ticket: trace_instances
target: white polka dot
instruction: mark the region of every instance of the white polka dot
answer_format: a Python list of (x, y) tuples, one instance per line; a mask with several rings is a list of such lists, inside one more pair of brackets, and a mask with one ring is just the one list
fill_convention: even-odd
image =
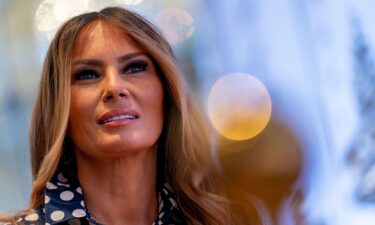
[(86, 216), (86, 212), (82, 209), (77, 209), (73, 211), (72, 214), (74, 217), (79, 218)]
[(74, 197), (74, 196), (73, 192), (69, 191), (65, 191), (60, 194), (60, 198), (65, 201), (69, 201), (73, 199)]
[(64, 217), (64, 215), (65, 217), (64, 212), (60, 211), (53, 211), (55, 212), (51, 213), (51, 219), (54, 221), (61, 221)]
[(69, 180), (66, 178), (65, 177), (62, 173), (59, 173), (58, 176), (58, 180), (63, 183), (65, 183)]
[(161, 219), (163, 217), (164, 213), (165, 212), (161, 212), (159, 215), (159, 219)]
[(82, 194), (82, 190), (79, 186), (76, 190), (77, 193)]
[(30, 221), (37, 221), (39, 217), (37, 213), (33, 213), (25, 217), (25, 220)]
[(50, 200), (49, 196), (45, 195), (45, 204), (47, 204), (51, 201)]
[(176, 206), (177, 204), (173, 198), (169, 198), (169, 199), (173, 206)]
[(173, 190), (171, 186), (167, 183), (165, 183), (164, 186), (168, 191), (173, 192)]
[(52, 182), (47, 182), (47, 186), (46, 184), (47, 189), (52, 190), (57, 189), (57, 186), (51, 183)]
[(80, 203), (82, 207), (85, 207), (85, 205), (84, 201), (81, 201)]
[(45, 223), (45, 225), (51, 225), (49, 223)]
[(162, 210), (164, 205), (163, 201), (161, 201), (159, 207), (159, 211), (161, 211)]
[(63, 186), (68, 188), (71, 186), (69, 184), (61, 183), (62, 182), (57, 182), (58, 187), (59, 186)]

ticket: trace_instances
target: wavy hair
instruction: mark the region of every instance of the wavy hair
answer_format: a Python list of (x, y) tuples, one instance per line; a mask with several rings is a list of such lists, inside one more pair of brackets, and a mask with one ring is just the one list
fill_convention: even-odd
[(205, 120), (190, 95), (189, 90), (178, 67), (174, 54), (170, 46), (155, 26), (139, 15), (126, 9), (115, 7), (110, 7), (97, 12), (86, 13), (75, 17), (64, 23), (58, 31), (51, 43), (44, 63), (41, 80), (32, 118), (30, 132), (30, 142), (33, 183), (30, 202), (28, 210), (36, 208), (43, 204), (44, 189), (47, 181), (53, 176), (63, 152), (67, 148), (65, 144), (70, 105), (70, 80), (72, 52), (74, 48), (75, 41), (80, 31), (91, 22), (99, 20), (122, 29), (130, 38), (152, 58), (164, 84), (165, 100), (166, 104), (165, 121), (162, 134), (159, 140), (159, 147), (158, 152), (162, 157), (158, 156), (158, 170), (162, 170), (163, 175), (175, 190), (178, 203), (189, 225), (221, 225), (234, 224), (226, 198), (222, 195), (213, 177), (214, 170), (208, 126), (205, 125)]

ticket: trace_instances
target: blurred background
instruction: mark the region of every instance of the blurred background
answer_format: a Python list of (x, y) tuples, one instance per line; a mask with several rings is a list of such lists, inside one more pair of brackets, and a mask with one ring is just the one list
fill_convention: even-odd
[(28, 147), (28, 132), (32, 107), (45, 54), (52, 36), (61, 23), (72, 16), (88, 11), (99, 10), (106, 6), (122, 6), (139, 12), (158, 26), (176, 51), (181, 67), (195, 94), (215, 129), (218, 140), (215, 153), (223, 174), (222, 178), (232, 198), (239, 203), (251, 221), (259, 211), (261, 217), (267, 224), (288, 225), (375, 225), (375, 113), (375, 36), (374, 17), (375, 1), (368, 0), (153, 0), (0, 0), (0, 212), (15, 212), (26, 207), (31, 187), (31, 178)]

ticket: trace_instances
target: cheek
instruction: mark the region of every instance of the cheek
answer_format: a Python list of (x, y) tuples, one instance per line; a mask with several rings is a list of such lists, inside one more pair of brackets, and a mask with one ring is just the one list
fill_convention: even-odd
[(144, 111), (147, 112), (148, 116), (147, 126), (151, 129), (151, 124), (154, 130), (153, 132), (158, 132), (162, 129), (164, 117), (164, 91), (162, 85), (160, 81), (155, 79), (151, 82), (148, 82), (147, 85), (142, 88), (143, 96), (142, 95)]
[(95, 96), (92, 92), (88, 91), (81, 90), (77, 88), (72, 88), (71, 91), (71, 100), (69, 120), (69, 133), (74, 132), (74, 130), (81, 129), (87, 125), (91, 118), (93, 118), (93, 114), (95, 109)]
[(162, 120), (163, 120), (164, 108), (164, 90), (162, 85), (160, 81), (158, 80), (159, 81), (154, 83), (152, 87), (150, 87), (150, 91), (148, 94), (148, 100), (149, 104), (152, 106), (154, 113), (155, 111), (155, 116)]
[(150, 105), (152, 105), (152, 109), (150, 111), (154, 112), (153, 113), (154, 121), (155, 125), (160, 133), (163, 127), (164, 115), (164, 92), (162, 87), (161, 84), (160, 84), (158, 88), (156, 88), (152, 94), (152, 98), (150, 98)]

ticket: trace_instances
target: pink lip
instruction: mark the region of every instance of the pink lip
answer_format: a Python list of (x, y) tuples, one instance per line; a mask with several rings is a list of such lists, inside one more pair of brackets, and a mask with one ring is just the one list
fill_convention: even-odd
[[(134, 121), (139, 118), (139, 114), (134, 110), (130, 109), (122, 109), (120, 110), (112, 110), (104, 114), (99, 118), (98, 123), (99, 125), (112, 126), (116, 126), (125, 125), (130, 123)], [(118, 120), (104, 122), (113, 117), (120, 116), (124, 115), (127, 115), (135, 117), (133, 118), (135, 119), (130, 119), (126, 118)]]

